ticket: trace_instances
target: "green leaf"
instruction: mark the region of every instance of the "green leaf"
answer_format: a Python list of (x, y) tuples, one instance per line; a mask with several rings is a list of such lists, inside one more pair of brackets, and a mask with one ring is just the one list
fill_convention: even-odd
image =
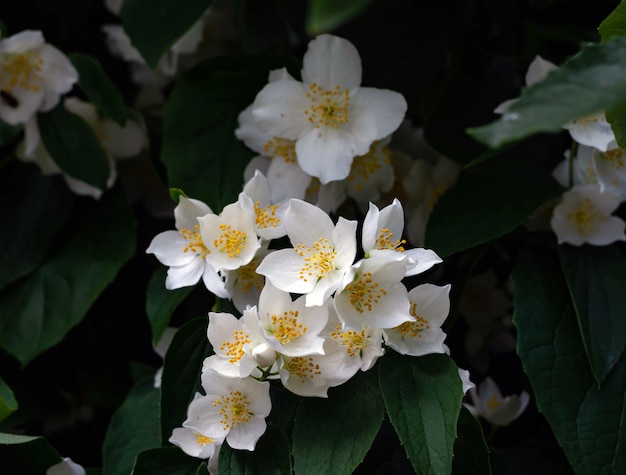
[(606, 111), (605, 114), (607, 120), (611, 125), (613, 131), (617, 142), (620, 148), (626, 148), (626, 102), (621, 104)]
[(257, 443), (254, 451), (239, 451), (231, 449), (226, 443), (221, 448), (218, 460), (219, 473), (234, 475), (291, 475), (292, 471), (290, 454), (289, 443), (285, 435), (281, 432), (269, 427), (265, 434), (261, 437)]
[(602, 21), (598, 28), (602, 38), (602, 41), (606, 42), (614, 37), (626, 36), (626, 2), (622, 1), (609, 16)]
[(183, 300), (190, 294), (194, 287), (192, 286), (171, 290), (165, 289), (165, 281), (167, 272), (167, 268), (162, 266), (158, 266), (153, 273), (148, 284), (146, 304), (146, 311), (150, 323), (153, 341), (158, 342), (163, 334), (169, 323), (171, 317), (174, 311)]
[(486, 444), (480, 423), (465, 407), (461, 407), (460, 413), (457, 425), (457, 430), (458, 436), (454, 443), (453, 474), (458, 475), (490, 475), (491, 473), (489, 454), (489, 450)]
[(575, 315), (556, 255), (536, 252), (525, 252), (519, 255), (513, 277), (515, 285), (514, 310), (514, 322), (518, 330), (518, 351), (525, 371), (529, 378), (535, 394), (538, 408), (547, 418), (559, 443), (577, 474), (584, 475), (598, 474), (615, 475), (626, 473), (626, 358), (622, 357), (599, 390), (588, 364)]
[(212, 0), (187, 0), (182, 9), (180, 2), (176, 0), (125, 0), (122, 5), (120, 15), (123, 21), (124, 29), (131, 41), (133, 46), (138, 50), (148, 65), (154, 69), (165, 52), (169, 50), (174, 43), (189, 30), (208, 8), (211, 4)]
[(9, 415), (17, 410), (18, 406), (17, 402), (11, 389), (0, 376), (0, 421), (4, 419)]
[(0, 119), (0, 148), (8, 145), (15, 141), (18, 136), (22, 130), (22, 125), (10, 125)]
[(34, 167), (16, 163), (5, 168), (0, 175), (0, 215), (3, 219), (0, 229), (0, 289), (33, 271), (43, 260), (53, 240), (71, 215), (74, 203), (73, 195), (59, 177), (44, 176)]
[(79, 74), (78, 86), (84, 93), (89, 101), (105, 116), (113, 120), (123, 127), (126, 122), (126, 108), (123, 97), (117, 87), (108, 77), (97, 60), (89, 55), (78, 53), (67, 55)]
[(37, 118), (41, 137), (48, 152), (56, 163), (67, 175), (91, 185), (101, 190), (105, 190), (110, 171), (108, 158), (91, 127), (80, 117), (66, 110), (61, 102), (57, 107), (46, 113), (38, 113)]
[(142, 451), (160, 446), (159, 399), (161, 391), (153, 386), (153, 378), (149, 377), (143, 380), (132, 388), (123, 403), (113, 415), (106, 434), (103, 446), (103, 473), (110, 475), (127, 475), (131, 473), (137, 456)]
[(344, 25), (354, 19), (366, 9), (374, 0), (310, 0), (308, 14), (306, 20), (306, 30), (308, 35), (312, 37), (316, 36), (322, 33), (330, 32)]
[(0, 314), (12, 317), (0, 319), (0, 346), (24, 364), (45, 350), (59, 342), (71, 328), (81, 320), (98, 296), (113, 279), (121, 267), (134, 254), (134, 224), (123, 190), (118, 187), (106, 193), (99, 202), (85, 202), (83, 207), (75, 211), (74, 217), (57, 239), (58, 247), (36, 270), (27, 277), (5, 288), (0, 294)]
[(51, 466), (61, 462), (62, 458), (59, 454), (49, 443), (45, 438), (41, 437), (18, 435), (4, 433), (0, 433), (0, 459), (3, 470), (13, 467), (12, 473), (18, 473), (21, 475), (40, 475), (45, 472)]
[(620, 358), (626, 346), (626, 320), (623, 315), (626, 304), (626, 294), (623, 289), (626, 278), (626, 258), (617, 245), (607, 246), (588, 246), (574, 247), (566, 245), (559, 246), (560, 259), (572, 299), (578, 320), (580, 331), (591, 369), (599, 385), (603, 382)]
[[(556, 182), (534, 161), (528, 160), (529, 155), (536, 144), (533, 140), (507, 151), (506, 160), (501, 158), (467, 170), (461, 177), (457, 185), (445, 192), (434, 208), (428, 222), (425, 239), (427, 247), (432, 248), (442, 257), (485, 243), (502, 236), (515, 229), (541, 205), (560, 195), (562, 191)], [(534, 151), (535, 155), (547, 152), (544, 145), (543, 151)]]
[(416, 472), (422, 475), (452, 473), (453, 449), (463, 394), (462, 386), (458, 373), (458, 368), (448, 356), (443, 354), (436, 354), (419, 357), (406, 357), (391, 351), (381, 360), (379, 375), (381, 389), (389, 417)]
[(175, 428), (180, 427), (186, 418), (188, 405), (193, 399), (195, 393), (201, 389), (200, 376), (204, 359), (212, 353), (212, 348), (207, 337), (207, 331), (208, 321), (206, 317), (201, 317), (190, 321), (181, 327), (174, 336), (166, 354), (163, 367), (161, 402), (161, 419), (162, 439), (165, 444)]
[(296, 414), (293, 432), (293, 446), (294, 468), (296, 473), (305, 475), (338, 474), (351, 474), (364, 459), (382, 423), (384, 415), (384, 404), (378, 386), (377, 376), (375, 370), (364, 373), (360, 372), (350, 381), (330, 391), (329, 398), (303, 398)]
[(176, 447), (163, 447), (146, 450), (140, 453), (137, 458), (131, 475), (196, 475), (197, 471), (203, 469), (204, 473), (208, 473), (206, 467), (206, 462), (198, 460), (198, 459), (187, 455)]
[(498, 147), (505, 143), (520, 139), (539, 132), (559, 132), (563, 125), (572, 120), (613, 107), (626, 101), (626, 64), (623, 60), (626, 55), (626, 38), (619, 37), (605, 43), (585, 45), (581, 52), (566, 62), (558, 69), (552, 72), (542, 81), (524, 90), (520, 97), (500, 119), (490, 124), (469, 130), (470, 134), (483, 143), (493, 148)]
[(236, 200), (243, 183), (243, 170), (253, 154), (234, 135), (239, 113), (254, 100), (255, 95), (267, 82), (268, 72), (275, 67), (281, 67), (283, 62), (275, 61), (270, 64), (245, 56), (234, 56), (205, 62), (186, 75), (176, 86), (165, 107), (163, 149), (161, 158), (167, 167), (169, 186), (183, 189), (188, 196), (205, 202), (218, 214), (225, 205)]

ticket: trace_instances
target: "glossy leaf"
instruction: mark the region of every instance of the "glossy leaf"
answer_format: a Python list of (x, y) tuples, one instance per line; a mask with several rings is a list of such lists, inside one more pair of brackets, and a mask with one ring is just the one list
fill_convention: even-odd
[(607, 110), (605, 114), (607, 120), (611, 125), (613, 131), (618, 145), (621, 148), (626, 148), (626, 102)]
[(384, 404), (378, 386), (377, 375), (375, 371), (357, 374), (351, 381), (329, 391), (329, 399), (317, 398), (303, 398), (296, 414), (293, 432), (293, 448), (294, 468), (296, 473), (305, 475), (338, 474), (351, 474), (364, 459), (382, 423), (384, 415)]
[(124, 29), (131, 41), (133, 46), (140, 52), (146, 63), (155, 69), (160, 59), (180, 37), (186, 33), (208, 8), (212, 4), (211, 0), (187, 0), (182, 9), (180, 2), (173, 0), (125, 0), (122, 5), (120, 15), (123, 21)]
[(514, 322), (518, 330), (518, 349), (524, 369), (530, 380), (539, 410), (544, 414), (550, 424), (559, 443), (577, 474), (586, 475), (598, 474), (617, 475), (626, 472), (626, 358), (622, 357), (599, 389), (589, 367), (574, 311), (557, 257), (553, 254), (524, 252), (518, 258), (518, 262), (513, 274), (515, 285), (514, 312)]
[(4, 419), (9, 415), (17, 410), (18, 404), (13, 393), (11, 389), (0, 376), (0, 422)]
[(606, 18), (602, 22), (599, 26), (598, 29), (602, 37), (602, 41), (607, 41), (613, 38), (613, 37), (626, 36), (626, 3), (622, 0), (612, 13)]
[(622, 60), (626, 55), (626, 38), (617, 37), (605, 43), (585, 45), (581, 52), (552, 72), (545, 79), (524, 90), (520, 97), (500, 119), (490, 124), (469, 130), (472, 135), (483, 143), (494, 148), (539, 132), (558, 132), (569, 121), (609, 108), (626, 101), (626, 63)]
[(452, 473), (453, 448), (457, 430), (457, 425), (463, 393), (457, 367), (447, 355), (435, 354), (419, 357), (406, 357), (391, 351), (381, 361), (379, 371), (381, 389), (389, 417), (416, 472), (424, 475)]
[(231, 449), (226, 443), (222, 446), (218, 459), (219, 473), (223, 473), (231, 475), (289, 475), (292, 473), (290, 452), (288, 440), (282, 432), (269, 428), (257, 443), (254, 451), (236, 450)]
[(106, 183), (109, 177), (110, 171), (108, 159), (93, 130), (82, 118), (66, 110), (62, 103), (49, 112), (37, 114), (37, 119), (42, 141), (50, 155), (63, 172), (72, 177), (102, 190), (106, 190)]
[(187, 408), (197, 391), (201, 390), (200, 375), (204, 359), (213, 351), (207, 337), (208, 318), (202, 317), (193, 320), (184, 325), (176, 332), (168, 349), (164, 362), (162, 378), (161, 409), (161, 419), (162, 439), (165, 444), (172, 434), (173, 429), (181, 426), (187, 415)]
[(309, 9), (306, 21), (306, 29), (309, 36), (313, 37), (323, 33), (328, 33), (340, 27), (354, 19), (361, 13), (371, 4), (373, 0), (311, 0), (309, 3)]
[(62, 457), (59, 454), (49, 443), (44, 437), (38, 437), (0, 433), (0, 459), (4, 470), (13, 467), (15, 473), (22, 475), (40, 475), (46, 471), (49, 467), (62, 461)]
[(171, 317), (174, 311), (183, 300), (190, 294), (195, 287), (191, 286), (173, 290), (169, 290), (165, 288), (165, 281), (167, 272), (167, 268), (163, 266), (158, 266), (153, 273), (148, 284), (146, 300), (146, 312), (150, 323), (152, 334), (152, 340), (157, 343), (163, 334), (169, 323)]
[(0, 214), (3, 218), (3, 223), (0, 227), (0, 289), (33, 271), (43, 260), (53, 240), (70, 216), (74, 205), (73, 195), (59, 177), (44, 176), (34, 167), (28, 167), (21, 164), (15, 164), (4, 169), (0, 176)]
[(58, 240), (58, 245), (36, 270), (27, 277), (5, 288), (0, 294), (0, 314), (13, 316), (0, 320), (0, 346), (24, 364), (45, 350), (59, 342), (71, 328), (79, 322), (102, 291), (115, 277), (120, 268), (134, 254), (134, 223), (129, 211), (125, 196), (120, 187), (105, 194), (99, 202), (88, 201), (75, 214)]
[(113, 415), (106, 434), (103, 447), (103, 472), (109, 475), (127, 475), (131, 473), (137, 456), (142, 451), (160, 446), (159, 399), (161, 391), (153, 386), (153, 378), (149, 377), (143, 380), (132, 388), (123, 403)]
[(74, 53), (68, 56), (79, 75), (78, 85), (84, 93), (89, 101), (105, 116), (117, 122), (120, 126), (124, 126), (126, 122), (126, 107), (122, 95), (115, 84), (108, 77), (99, 62), (94, 58), (85, 54)]
[(560, 259), (578, 319), (580, 331), (593, 374), (600, 385), (616, 364), (626, 348), (626, 320), (623, 315), (626, 304), (626, 294), (623, 289), (626, 278), (626, 258), (617, 244), (607, 246), (586, 246), (576, 247), (564, 245), (559, 247)]
[(425, 239), (427, 247), (431, 248), (443, 257), (490, 241), (508, 233), (517, 227), (541, 205), (560, 195), (562, 190), (543, 168), (533, 161), (528, 160), (528, 146), (524, 145), (509, 151), (512, 159), (494, 161), (472, 168), (462, 175), (457, 185), (445, 192), (434, 208), (428, 222)]
[(489, 457), (489, 450), (486, 444), (480, 423), (465, 407), (461, 407), (457, 427), (457, 438), (454, 443), (453, 474), (458, 475), (490, 475), (491, 471)]
[(201, 468), (206, 474), (206, 462), (187, 455), (177, 447), (161, 447), (147, 450), (139, 453), (132, 471), (132, 475), (195, 475)]

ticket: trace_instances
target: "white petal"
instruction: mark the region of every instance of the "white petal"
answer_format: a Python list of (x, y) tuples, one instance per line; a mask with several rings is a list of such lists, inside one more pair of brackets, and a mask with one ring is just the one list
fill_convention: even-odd
[(271, 201), (274, 203), (293, 198), (304, 199), (307, 188), (311, 181), (312, 177), (301, 169), (298, 163), (287, 162), (280, 157), (275, 157), (270, 163), (266, 176), (271, 186), (270, 192), (271, 196)]
[(365, 154), (373, 141), (383, 139), (395, 131), (401, 123), (407, 110), (407, 103), (402, 95), (394, 91), (372, 88), (360, 88), (350, 99), (349, 120), (345, 125), (353, 132), (355, 140), (359, 143), (367, 143), (365, 149), (357, 154)]
[(129, 118), (124, 127), (110, 120), (106, 120), (101, 124), (102, 142), (104, 148), (115, 158), (124, 158), (131, 157), (138, 154), (144, 146), (145, 140), (144, 132), (139, 123)]
[(534, 59), (529, 66), (528, 70), (525, 77), (526, 82), (526, 86), (530, 86), (542, 80), (547, 76), (550, 71), (558, 69), (558, 68), (555, 64), (549, 61), (543, 59), (541, 56), (537, 55)]
[(204, 267), (204, 263), (200, 256), (196, 256), (193, 262), (187, 265), (178, 267), (173, 266), (168, 269), (166, 281), (166, 288), (169, 290), (195, 285), (199, 280), (202, 274)]
[(338, 86), (342, 89), (347, 89), (351, 90), (360, 86), (362, 73), (361, 60), (357, 51), (353, 44), (342, 38), (327, 34), (323, 34), (309, 42), (308, 48), (303, 58), (302, 80), (306, 84), (316, 84), (328, 90)]
[(177, 231), (165, 231), (154, 237), (146, 251), (147, 254), (153, 253), (161, 263), (168, 266), (184, 266), (191, 263), (197, 256), (194, 252), (185, 252), (184, 249), (187, 245), (187, 240)]
[(313, 128), (304, 112), (310, 107), (311, 102), (306, 96), (306, 91), (302, 83), (288, 80), (270, 82), (258, 93), (253, 105), (253, 116), (259, 128), (272, 136), (295, 140), (307, 133)]
[(319, 179), (322, 184), (338, 180), (343, 180), (349, 175), (352, 162), (357, 153), (357, 147), (353, 134), (345, 127), (335, 129), (331, 127), (313, 128), (296, 142), (296, 151), (298, 163), (304, 172)]

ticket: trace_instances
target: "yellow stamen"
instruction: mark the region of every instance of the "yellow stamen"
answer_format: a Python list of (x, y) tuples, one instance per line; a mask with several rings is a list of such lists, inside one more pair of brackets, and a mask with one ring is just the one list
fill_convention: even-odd
[(326, 90), (314, 83), (309, 86), (306, 96), (311, 100), (310, 109), (305, 109), (304, 113), (307, 117), (309, 122), (317, 128), (323, 127), (330, 127), (337, 129), (340, 125), (348, 122), (348, 115), (350, 95), (348, 89), (341, 90), (341, 86), (337, 85), (334, 90)]
[(228, 396), (223, 396), (217, 399), (213, 404), (214, 407), (221, 407), (219, 412), (222, 417), (220, 420), (224, 430), (233, 429), (237, 426), (242, 423), (248, 422), (252, 415), (249, 409), (249, 405), (250, 403), (247, 396), (239, 391), (231, 391)]
[(220, 230), (223, 231), (219, 238), (215, 240), (213, 244), (215, 248), (224, 253), (230, 258), (238, 257), (240, 255), (241, 251), (245, 249), (246, 241), (246, 233), (242, 231), (233, 229), (230, 225), (224, 224), (220, 224)]
[(291, 341), (304, 335), (307, 331), (307, 327), (298, 322), (299, 312), (291, 310), (292, 311), (283, 312), (282, 316), (278, 317), (275, 315), (271, 315), (271, 327), (268, 331), (283, 344), (289, 343)]
[(205, 246), (202, 240), (201, 236), (199, 232), (199, 225), (195, 225), (193, 231), (188, 228), (182, 228), (180, 231), (181, 235), (188, 241), (188, 243), (183, 250), (185, 252), (192, 252), (198, 254), (204, 259), (210, 252)]
[(347, 292), (349, 297), (350, 302), (359, 313), (362, 313), (366, 310), (371, 312), (374, 306), (379, 303), (379, 301), (382, 297), (387, 295), (387, 291), (377, 282), (372, 282), (372, 274), (368, 272), (364, 273), (358, 273), (350, 284), (345, 288), (343, 292)]
[(300, 256), (304, 258), (304, 264), (299, 273), (299, 278), (306, 282), (311, 278), (316, 281), (324, 278), (331, 271), (335, 269), (334, 259), (337, 253), (329, 243), (327, 239), (321, 237), (310, 247), (303, 244), (298, 244), (294, 249)]
[(595, 229), (597, 225), (605, 221), (607, 217), (603, 213), (596, 209), (591, 201), (587, 198), (582, 198), (577, 204), (567, 215), (568, 220), (583, 236), (587, 236)]

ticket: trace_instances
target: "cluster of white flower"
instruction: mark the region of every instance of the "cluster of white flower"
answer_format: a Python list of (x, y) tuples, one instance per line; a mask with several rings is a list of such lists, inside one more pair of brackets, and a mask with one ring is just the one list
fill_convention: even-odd
[[(448, 352), (441, 326), (448, 314), (450, 285), (421, 284), (409, 291), (402, 282), (405, 277), (419, 275), (442, 261), (433, 251), (421, 248), (408, 249), (404, 238), (404, 210), (397, 199), (382, 209), (369, 202), (361, 233), (361, 252), (357, 244), (357, 222), (340, 217), (334, 222), (321, 205), (324, 189), (351, 191), (350, 179), (360, 159), (371, 160), (364, 168), (375, 169), (373, 162), (387, 165), (394, 180), (390, 160), (385, 160), (388, 137), (401, 123), (407, 105), (398, 93), (359, 87), (361, 72), (359, 55), (349, 41), (323, 34), (311, 42), (304, 58), (303, 83), (299, 83), (283, 70), (272, 72), (269, 83), (258, 95), (254, 103), (241, 114), (237, 136), (267, 157), (253, 160), (252, 167), (272, 157), (267, 177), (257, 168), (234, 203), (227, 205), (218, 215), (200, 201), (181, 195), (174, 211), (176, 229), (156, 235), (147, 250), (168, 267), (166, 287), (172, 289), (193, 285), (202, 279), (206, 287), (219, 298), (230, 298), (243, 316), (210, 312), (207, 337), (215, 352), (204, 361), (201, 380), (205, 395), (197, 394), (189, 407), (186, 422), (175, 430), (170, 440), (192, 456), (211, 459), (209, 466), (215, 466), (216, 452), (225, 440), (234, 449), (252, 450), (265, 430), (271, 407), (269, 380), (279, 380), (286, 389), (300, 396), (327, 397), (329, 388), (341, 385), (361, 370), (367, 372), (384, 352), (384, 345), (400, 353), (415, 356)], [(287, 236), (292, 247), (277, 250), (269, 246), (273, 240)], [(305, 190), (314, 178), (320, 181), (315, 201)], [(472, 386), (466, 372), (459, 372), (465, 390)], [(361, 199), (379, 196), (370, 190)]]

